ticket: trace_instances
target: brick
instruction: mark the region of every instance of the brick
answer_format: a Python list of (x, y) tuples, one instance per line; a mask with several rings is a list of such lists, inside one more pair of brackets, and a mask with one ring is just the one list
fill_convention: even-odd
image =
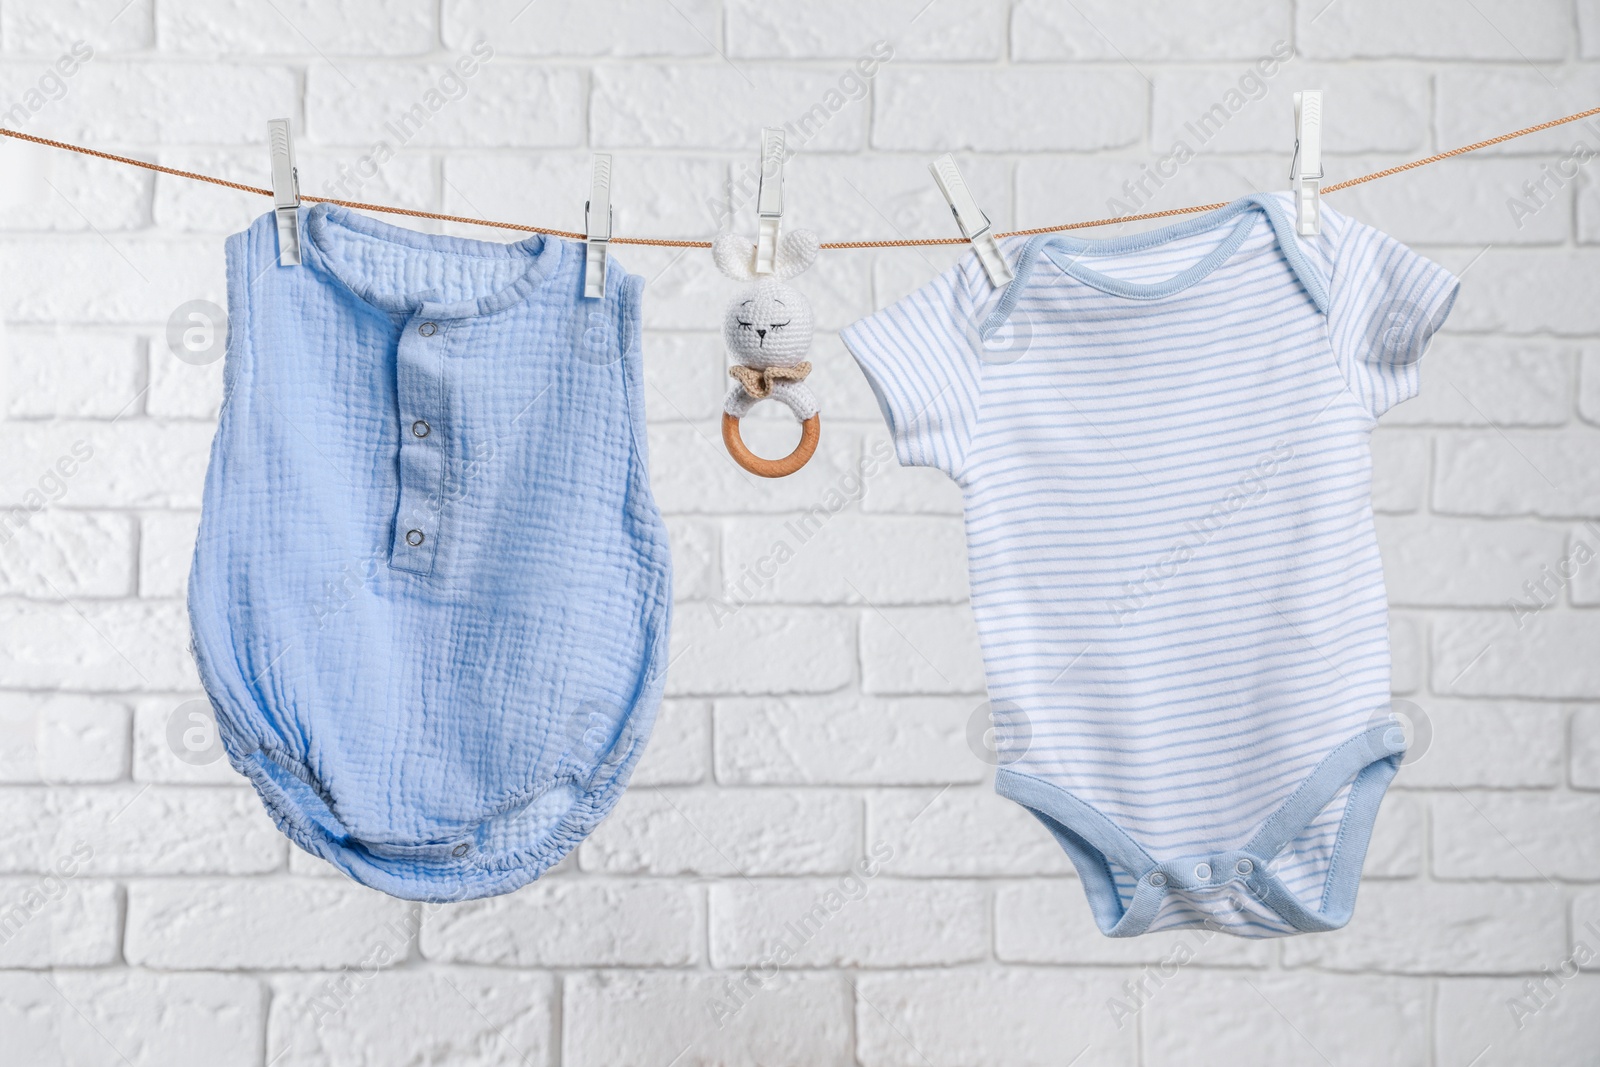
[(403, 55), (429, 52), (435, 47), (434, 5), (417, 0), (398, 3), (375, 0), (341, 5), (331, 10), (310, 0), (277, 0), (270, 6), (253, 5), (243, 0), (169, 0), (157, 7), (157, 33), (161, 48), (166, 52), (214, 55), (303, 53), (309, 49), (326, 56)]
[(162, 597), (185, 598), (187, 591), (187, 582), (200, 516), (198, 511), (164, 511), (146, 513), (140, 519), (138, 574), (139, 591), (142, 596), (156, 598)]
[(743, 985), (738, 973), (691, 974), (607, 972), (566, 976), (562, 996), (564, 1067), (650, 1067), (673, 1062), (704, 1064), (777, 1063), (840, 1067), (852, 1066), (848, 987), (841, 978), (829, 975), (796, 975), (779, 972), (750, 977)]
[(706, 702), (690, 700), (665, 700), (659, 709), (647, 749), (634, 771), (631, 780), (633, 786), (695, 784), (705, 780), (710, 773), (711, 757), (710, 705)]
[(128, 763), (129, 708), (119, 700), (57, 693), (0, 693), (0, 782), (65, 784), (113, 781), (125, 775)]
[(1376, 512), (1402, 513), (1413, 512), (1422, 507), (1427, 497), (1431, 457), (1430, 443), (1427, 437), (1417, 433), (1380, 427), (1372, 435), (1372, 506)]
[(1203, 930), (1157, 932), (1134, 938), (1107, 938), (1097, 927), (1078, 880), (1054, 877), (1002, 885), (995, 890), (995, 955), (1003, 963), (1081, 965), (1087, 964), (1148, 965), (1216, 967), (1235, 966), (1264, 967), (1270, 965), (1275, 955), (1270, 944), (1263, 940), (1249, 940)]
[(1586, 348), (1583, 354), (1581, 364), (1578, 406), (1580, 414), (1585, 421), (1591, 424), (1600, 424), (1600, 350)]
[(1292, 39), (1291, 8), (1280, 0), (1228, 0), (1202, 10), (1174, 0), (1131, 7), (1105, 0), (1062, 6), (1043, 0), (1024, 0), (1014, 9), (1011, 20), (1012, 56), (1018, 60), (1056, 60), (1061, 61), (1174, 60), (1185, 62), (1221, 59), (1255, 59), (1268, 54), (1274, 45)]
[(1071, 874), (1072, 865), (1052, 835), (1023, 807), (984, 788), (946, 787), (939, 789), (886, 790), (869, 795), (867, 806), (867, 841), (885, 843), (894, 853), (893, 871), (898, 876), (969, 876)]
[(1561, 890), (1542, 884), (1465, 884), (1370, 881), (1361, 887), (1355, 915), (1346, 929), (1333, 937), (1302, 937), (1285, 940), (1283, 962), (1289, 967), (1312, 966), (1328, 971), (1406, 974), (1470, 974), (1521, 973), (1560, 957), (1565, 940), (1565, 912)]
[(895, 61), (1000, 60), (1005, 48), (1005, 9), (985, 0), (964, 0), (925, 8), (923, 0), (898, 0), (865, 6), (844, 0), (827, 0), (800, 8), (782, 8), (752, 0), (734, 0), (727, 8), (728, 55), (743, 58), (811, 58), (872, 59), (876, 42), (883, 42)]
[(854, 678), (853, 620), (843, 612), (758, 606), (740, 607), (681, 605), (673, 620), (671, 671), (666, 685), (672, 695), (829, 692), (841, 688)]
[[(862, 503), (863, 510), (870, 513), (897, 513), (961, 515), (963, 506), (960, 487), (943, 472), (927, 468), (906, 468), (889, 461), (879, 473), (868, 479)], [(875, 433), (868, 438), (867, 449), (879, 447), (892, 449), (887, 435)]]
[[(1120, 217), (1125, 215), (1192, 206), (1196, 203), (1232, 201), (1256, 189), (1274, 189), (1283, 185), (1281, 160), (1265, 157), (1222, 157), (1201, 153), (1179, 164), (1173, 144), (1157, 140), (1153, 156), (1122, 159), (1096, 156), (1028, 157), (1017, 164), (1017, 217), (1021, 225), (1031, 226)], [(1109, 228), (1086, 231), (1086, 236), (1104, 239), (1121, 234), (1122, 230)], [(1169, 219), (1125, 225), (1150, 229)]]
[(262, 1061), (261, 1033), (266, 998), (258, 980), (247, 976), (215, 974), (159, 974), (137, 970), (0, 974), (0, 1032), (5, 1032), (7, 1054), (17, 1064), (69, 1064), (94, 1067), (257, 1067)]
[(9, 331), (4, 356), (7, 381), (5, 415), (12, 419), (45, 418), (111, 418), (123, 413), (139, 394), (142, 344), (130, 334), (81, 331), (48, 331), (27, 329)]
[[(1423, 168), (1401, 180), (1377, 181), (1340, 192), (1335, 203), (1339, 211), (1389, 233), (1411, 245), (1494, 245), (1484, 258), (1505, 253), (1509, 245), (1564, 245), (1573, 227), (1573, 198), (1565, 194), (1535, 201), (1525, 199), (1524, 184), (1540, 178), (1538, 161), (1520, 158), (1452, 160), (1452, 166)], [(1387, 161), (1371, 165), (1343, 166), (1335, 173), (1356, 174), (1380, 169)], [(1526, 210), (1510, 208), (1513, 199), (1526, 201)]]
[[(122, 324), (166, 320), (173, 310), (193, 299), (208, 299), (219, 304), (223, 302), (223, 250), (213, 242), (163, 240), (141, 236), (118, 237), (107, 240), (88, 235), (68, 238), (19, 238), (0, 244), (0, 266), (10, 281), (0, 298), (0, 309), (11, 324), (47, 324), (59, 321), (99, 324)], [(61, 277), (72, 277), (72, 285), (59, 284)], [(121, 398), (123, 404), (136, 399), (135, 394)]]
[(714, 599), (720, 590), (721, 531), (718, 523), (684, 517), (673, 517), (665, 520), (672, 549), (674, 601)]
[(281, 867), (287, 842), (271, 823), (252, 792), (234, 789), (122, 786), (89, 790), (26, 788), (0, 790), (0, 862), (7, 873), (45, 872), (81, 843), (94, 853), (83, 865), (83, 873), (101, 876), (128, 874), (257, 874)]
[[(1600, 979), (1586, 976), (1566, 981), (1551, 981), (1541, 989), (1539, 979), (1516, 978), (1459, 978), (1440, 981), (1435, 1012), (1436, 1063), (1466, 1063), (1476, 1057), (1484, 1067), (1515, 1064), (1580, 1063), (1593, 1058), (1596, 1036), (1596, 1017), (1600, 1010)], [(1543, 964), (1555, 970), (1563, 958), (1553, 957)]]
[(1105, 970), (1073, 972), (963, 969), (959, 971), (912, 971), (899, 974), (862, 976), (856, 983), (857, 1054), (862, 1067), (948, 1067), (977, 1062), (1056, 1066), (1080, 1057), (1079, 1064), (1116, 1067), (1137, 1063), (1137, 1027), (1118, 1027), (1103, 1005), (1132, 972)]
[(264, 1060), (278, 1067), (308, 1067), (335, 1064), (403, 1063), (423, 1049), (439, 1063), (470, 1063), (477, 1067), (543, 1067), (552, 1063), (555, 1045), (553, 985), (547, 976), (440, 968), (423, 972), (346, 970), (330, 976), (285, 977), (274, 980)]
[(1573, 715), (1571, 730), (1570, 782), (1575, 788), (1588, 789), (1600, 789), (1600, 708), (1589, 707), (1576, 710)]
[[(179, 358), (174, 354), (164, 331), (151, 342), (149, 355), (148, 390), (144, 399), (146, 413), (157, 419), (196, 419), (214, 422), (219, 415), (222, 399), (226, 336), (226, 318), (205, 314), (223, 334), (220, 341), (213, 332), (210, 343), (216, 344), (214, 361), (199, 366)], [(198, 325), (191, 312), (173, 316), (180, 330), (193, 329)], [(194, 335), (197, 345), (208, 344), (204, 329)]]
[[(259, 123), (241, 121), (241, 115), (293, 113), (300, 94), (295, 70), (287, 66), (205, 62), (173, 64), (117, 61), (98, 58), (81, 66), (69, 80), (62, 104), (40, 114), (28, 132), (97, 147), (199, 142), (218, 145), (261, 144), (264, 135)], [(0, 99), (9, 99), (9, 94), (0, 89)]]
[(187, 878), (181, 881), (135, 881), (129, 885), (124, 956), (129, 964), (169, 970), (222, 969), (332, 969), (356, 966), (368, 971), (405, 959), (416, 930), (415, 906), (354, 884), (289, 878), (220, 880)]
[[(5, 527), (6, 532), (16, 531), (0, 547), (0, 595), (55, 601), (85, 597), (120, 597), (132, 592), (135, 547), (134, 525), (127, 515), (51, 509), (32, 514), (27, 524), (18, 529), (12, 522)], [(51, 481), (65, 490), (65, 478)]]
[(880, 695), (974, 693), (984, 690), (983, 669), (975, 622), (969, 605), (944, 607), (868, 609), (861, 613), (862, 691)]
[[(1286, 131), (1291, 131), (1292, 95), (1299, 87), (1318, 86), (1340, 106), (1340, 137), (1327, 145), (1342, 154), (1363, 152), (1416, 153), (1428, 148), (1431, 95), (1428, 76), (1419, 70), (1355, 68), (1309, 64), (1298, 58), (1279, 61), (1269, 41), (1245, 61), (1219, 67), (1178, 67), (1154, 70), (1151, 147), (1161, 153), (1171, 153), (1180, 142), (1193, 152), (1280, 154), (1285, 151)], [(1210, 10), (1186, 8), (1196, 16), (1208, 17)], [(1347, 194), (1341, 194), (1337, 207), (1346, 212)], [(1283, 182), (1281, 168), (1274, 188)]]
[[(535, 66), (463, 56), (447, 64), (345, 64), (342, 73), (322, 65), (312, 65), (307, 72), (305, 96), (306, 129), (311, 140), (365, 146), (383, 141), (394, 147), (561, 147), (579, 144), (583, 139), (584, 79), (580, 71), (568, 68)], [(453, 63), (471, 64), (474, 73), (465, 76)]]
[(720, 335), (671, 333), (647, 329), (644, 338), (644, 362), (645, 404), (651, 423), (684, 422), (705, 425), (720, 418), (723, 400), (731, 382), (724, 371), (727, 359)]
[(18, 508), (35, 513), (42, 508), (198, 507), (213, 429), (208, 425), (129, 420), (113, 424), (87, 421), (34, 422), (15, 424), (9, 434), (11, 470), (15, 472), (4, 486), (0, 514), (6, 515), (8, 528), (15, 528)]
[(1556, 563), (1565, 555), (1566, 529), (1557, 525), (1517, 519), (1493, 523), (1434, 515), (1378, 516), (1377, 527), (1390, 603), (1394, 605), (1504, 607), (1509, 598), (1526, 596), (1521, 583), (1540, 578), (1540, 567)]
[(582, 870), (615, 874), (702, 874), (720, 877), (841, 873), (850, 866), (858, 852), (862, 817), (859, 800), (841, 793), (817, 790), (664, 790), (655, 788), (631, 791), (579, 850)]
[(4, 39), (6, 51), (53, 55), (69, 51), (79, 40), (91, 43), (96, 53), (147, 49), (153, 43), (153, 17), (149, 7), (139, 6), (123, 11), (125, 0), (64, 0), (49, 5), (10, 7), (0, 14), (0, 38)]
[(1552, 879), (1600, 880), (1600, 842), (1590, 830), (1600, 819), (1600, 797), (1554, 793), (1516, 794), (1452, 791), (1433, 798), (1433, 871), (1441, 879), (1547, 880)]
[(1589, 430), (1535, 431), (1512, 430), (1501, 432), (1460, 431), (1441, 434), (1433, 500), (1435, 510), (1458, 515), (1535, 515), (1549, 517), (1584, 517), (1600, 513), (1600, 470), (1586, 460), (1600, 448), (1600, 434)]
[(0, 600), (0, 676), (19, 686), (46, 688), (60, 686), (69, 679), (76, 688), (93, 691), (123, 691), (142, 688), (185, 689), (198, 687), (192, 660), (187, 651), (188, 621), (181, 602), (85, 601), (75, 604)]
[[(382, 131), (346, 147), (320, 147), (297, 140), (295, 154), (302, 193), (421, 208), (438, 206), (436, 163), (425, 150), (401, 148), (391, 134), (385, 142), (394, 155), (378, 162), (383, 153), (374, 153), (375, 142), (382, 138)], [(198, 194), (194, 181), (158, 174), (150, 217), (163, 231), (226, 234), (240, 231), (272, 207), (266, 197)], [(249, 148), (165, 147), (156, 160), (168, 166), (255, 183), (261, 182), (260, 144)], [(153, 350), (163, 355), (167, 350), (163, 333), (153, 338)], [(220, 252), (220, 241), (212, 244)]]
[(1433, 623), (1433, 691), (1447, 695), (1532, 697), (1558, 699), (1600, 696), (1600, 664), (1591, 653), (1600, 639), (1600, 620), (1583, 613), (1547, 609), (1523, 620), (1522, 628), (1509, 610), (1486, 615), (1456, 614), (1441, 616)]
[(1419, 396), (1392, 409), (1383, 416), (1385, 425), (1523, 426), (1555, 426), (1566, 422), (1572, 407), (1572, 367), (1581, 347), (1573, 344), (1519, 339), (1471, 338), (1441, 333), (1432, 341), (1422, 365), (1423, 386)]
[(1483, 0), (1473, 18), (1464, 17), (1459, 8), (1445, 0), (1433, 0), (1407, 5), (1402, 11), (1376, 0), (1344, 0), (1324, 6), (1302, 5), (1297, 8), (1296, 40), (1307, 53), (1318, 58), (1406, 58), (1541, 60), (1566, 58), (1572, 33), (1570, 7), (1560, 0)]
[(1422, 1063), (1428, 1060), (1430, 1042), (1426, 1024), (1430, 1005), (1429, 983), (1415, 979), (1309, 974), (1211, 975), (1185, 971), (1153, 993), (1141, 1013), (1150, 1062), (1175, 1063), (1192, 1059), (1195, 1049), (1204, 1049), (1202, 1063)]
[(726, 883), (710, 887), (710, 937), (712, 965), (723, 968), (764, 967), (769, 960), (780, 959), (787, 968), (846, 967), (881, 968), (956, 964), (979, 961), (988, 955), (989, 893), (979, 882), (894, 880), (887, 875), (894, 862), (891, 856), (870, 879), (856, 873), (829, 880), (794, 880)]
[(216, 731), (215, 712), (204, 693), (196, 692), (142, 698), (136, 705), (134, 715), (133, 777), (136, 781), (181, 784), (241, 785), (244, 780), (228, 761)]
[[(1591, 955), (1600, 950), (1600, 892), (1593, 889), (1577, 893), (1572, 900), (1571, 932), (1568, 947), (1576, 952), (1582, 946), (1586, 947)], [(1594, 970), (1592, 961), (1586, 961), (1589, 970)]]
[(1426, 654), (1421, 624), (1418, 620), (1391, 613), (1388, 626), (1391, 657), (1391, 694), (1412, 694), (1421, 686), (1426, 674)]
[(1565, 582), (1567, 599), (1573, 605), (1586, 607), (1600, 604), (1600, 567), (1595, 564), (1600, 555), (1600, 521), (1591, 520), (1570, 528), (1561, 558), (1547, 562), (1548, 571), (1541, 569), (1536, 582), (1544, 587), (1539, 593), (1539, 598), (1548, 601), (1552, 598), (1549, 591)]
[[(1529, 116), (1561, 117), (1587, 108), (1574, 102), (1595, 96), (1600, 90), (1600, 76), (1590, 67), (1582, 65), (1534, 67), (1519, 56), (1508, 56), (1505, 65), (1480, 63), (1439, 69), (1436, 75), (1438, 106), (1438, 132), (1441, 148), (1473, 143), (1490, 135), (1487, 131), (1508, 132), (1542, 121)], [(1592, 148), (1600, 143), (1600, 125), (1592, 118), (1477, 150), (1485, 154), (1564, 155), (1575, 143), (1585, 142)]]
[[(864, 146), (869, 111), (865, 100), (851, 100), (837, 88), (841, 71), (762, 64), (727, 63), (699, 66), (638, 63), (594, 68), (589, 109), (589, 142), (599, 148), (750, 149), (752, 132), (764, 125), (794, 126), (794, 137), (812, 151), (852, 151)], [(886, 75), (877, 75), (880, 86)]]
[(119, 961), (120, 909), (116, 885), (106, 882), (85, 882), (54, 872), (42, 878), (0, 878), (0, 968), (89, 967), (112, 965)]
[(1418, 702), (1426, 721), (1426, 738), (1418, 737), (1396, 782), (1406, 788), (1541, 788), (1557, 786), (1563, 779), (1564, 712), (1562, 707), (1530, 702), (1475, 702), (1428, 696)]
[(443, 4), (442, 29), (445, 46), (461, 51), (480, 38), (490, 40), (498, 54), (510, 56), (707, 56), (715, 54), (720, 35), (718, 6), (708, 0), (685, 0), (668, 5), (642, 5), (624, 0), (599, 0), (566, 8), (536, 4), (524, 9), (507, 9), (493, 0), (448, 0)]
[(571, 878), (536, 882), (514, 894), (486, 900), (426, 908), (420, 943), (424, 956), (431, 961), (493, 965), (499, 967), (690, 966), (701, 962), (704, 924), (703, 893), (696, 887), (656, 881), (617, 881), (609, 879)]
[[(865, 516), (842, 513), (835, 517), (822, 508), (812, 514), (731, 520), (724, 526), (722, 572), (725, 584), (721, 598), (736, 603), (820, 603), (877, 605), (964, 602), (968, 594), (964, 525), (949, 518)], [(915, 544), (918, 551), (906, 552), (906, 546)]]
[(1452, 330), (1520, 334), (1588, 335), (1600, 332), (1600, 306), (1587, 299), (1583, 281), (1600, 267), (1600, 250), (1586, 248), (1565, 250), (1493, 247), (1480, 255), (1472, 249), (1436, 254), (1435, 258), (1458, 274), (1472, 264), (1450, 318)]
[(1421, 799), (1401, 792), (1392, 792), (1385, 797), (1369, 843), (1362, 874), (1368, 878), (1411, 878), (1423, 873), (1423, 856), (1427, 842), (1426, 806)]
[(901, 785), (979, 782), (987, 767), (969, 748), (968, 732), (982, 705), (971, 697), (887, 699), (848, 695), (817, 697), (780, 697), (718, 701), (715, 708), (716, 773), (719, 783), (731, 785)]
[[(545, 220), (559, 219), (563, 204), (568, 217), (556, 224), (576, 230), (583, 230), (583, 198), (591, 182), (592, 158), (586, 151), (518, 153), (453, 152), (444, 162), (445, 212), (499, 219), (526, 219), (531, 205), (546, 204)], [(714, 228), (716, 216), (707, 206), (707, 198), (724, 184), (727, 166), (719, 161), (682, 153), (619, 154), (613, 157), (613, 189), (635, 192), (614, 205), (614, 229), (619, 234), (699, 234)], [(641, 249), (614, 245), (609, 251), (621, 265), (633, 270)], [(674, 369), (687, 370), (687, 361), (670, 360)], [(701, 329), (720, 325), (716, 319), (707, 319)], [(651, 338), (646, 338), (646, 351), (651, 353)], [(646, 356), (647, 374), (653, 357)], [(527, 18), (540, 8), (529, 8)]]
[[(1115, 68), (1075, 69), (1067, 67), (1012, 68), (1004, 79), (996, 79), (990, 70), (943, 69), (939, 71), (892, 67), (879, 74), (874, 94), (872, 148), (883, 150), (948, 151), (1089, 151), (1134, 145), (1144, 137), (1149, 88), (1137, 72)], [(1041, 111), (1040, 100), (1071, 100), (1074, 107)]]

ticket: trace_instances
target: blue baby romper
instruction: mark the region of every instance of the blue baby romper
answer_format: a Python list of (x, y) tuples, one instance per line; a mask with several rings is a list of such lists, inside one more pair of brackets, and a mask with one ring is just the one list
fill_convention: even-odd
[(583, 248), (543, 235), (509, 245), (412, 232), (325, 203), (303, 212), (303, 267), (280, 266), (272, 213), (226, 241), (230, 329), (221, 420), (214, 439), (188, 596), (195, 655), (231, 764), (253, 782), (271, 816), (292, 840), (365, 884), (407, 900), (462, 900), (508, 892), (538, 877), (582, 840), (616, 803), (647, 740), (663, 689), (670, 608), (669, 544), (647, 480), (639, 343), (642, 279), (612, 266), (603, 300), (582, 300)]
[(1382, 412), (1418, 391), (1418, 360), (1455, 299), (1457, 279), (1392, 238), (1325, 207), (1321, 235), (1297, 237), (1285, 195), (1256, 195), (1170, 227), (1100, 242), (1050, 234), (1008, 244), (1016, 278), (996, 291), (972, 255), (925, 287), (845, 330), (843, 337), (876, 391), (902, 463), (942, 469), (963, 488), (971, 588), (998, 740), (996, 790), (1031, 811), (1071, 857), (1101, 932), (1117, 937), (1194, 926), (1259, 938), (1333, 929), (1350, 919), (1369, 835), (1406, 743), (1391, 707), (1387, 604), (1372, 513), (1370, 433)]

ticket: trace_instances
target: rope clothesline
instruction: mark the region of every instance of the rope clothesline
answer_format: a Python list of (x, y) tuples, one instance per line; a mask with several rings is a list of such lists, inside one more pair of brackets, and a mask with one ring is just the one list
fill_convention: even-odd
[[(272, 197), (271, 189), (236, 182), (0, 127), (0, 135), (182, 178), (199, 181), (238, 191)], [(1323, 194), (1335, 192), (1600, 114), (1598, 107), (1323, 187)], [(494, 221), (334, 198), (303, 195), (300, 200), (309, 203), (329, 203), (359, 210), (562, 237), (582, 241), (587, 235), (583, 233), (517, 223)], [(1212, 211), (1227, 206), (1227, 201), (999, 233), (997, 237), (1028, 236)], [(821, 249), (866, 249), (967, 244), (964, 237), (827, 242), (820, 244)], [(680, 248), (711, 248), (711, 241), (652, 238), (611, 237), (610, 243)]]

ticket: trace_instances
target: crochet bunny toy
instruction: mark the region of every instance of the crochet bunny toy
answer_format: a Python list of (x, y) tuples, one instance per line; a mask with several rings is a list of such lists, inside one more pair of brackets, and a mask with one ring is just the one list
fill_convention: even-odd
[[(821, 429), (816, 399), (804, 381), (812, 367), (804, 358), (813, 337), (813, 315), (808, 299), (785, 282), (810, 267), (818, 252), (818, 238), (809, 231), (792, 231), (778, 242), (772, 275), (754, 273), (754, 247), (749, 240), (733, 233), (721, 235), (713, 243), (713, 256), (720, 270), (734, 280), (753, 283), (741, 290), (726, 309), (723, 339), (737, 362), (728, 373), (736, 380), (724, 402), (723, 436), (731, 454), (746, 469), (766, 477), (780, 477), (799, 469), (813, 454)], [(780, 460), (765, 460), (749, 452), (739, 435), (738, 423), (757, 403), (768, 398), (784, 403), (803, 424), (801, 443), (791, 455)]]

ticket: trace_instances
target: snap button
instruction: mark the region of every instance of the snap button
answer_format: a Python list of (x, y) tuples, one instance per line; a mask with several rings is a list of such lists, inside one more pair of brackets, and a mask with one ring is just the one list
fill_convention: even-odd
[(437, 327), (435, 323), (429, 322), (424, 322), (419, 327), (419, 333), (424, 337), (432, 336), (436, 333)]
[(1209, 880), (1212, 872), (1208, 863), (1200, 863), (1195, 869), (1195, 874), (1196, 878), (1202, 881)]
[(430, 432), (431, 428), (427, 422), (419, 419), (412, 424), (411, 431), (416, 438), (425, 438)]
[(1237, 874), (1245, 875), (1250, 874), (1254, 868), (1253, 862), (1247, 858), (1238, 860), (1236, 867)]
[(469, 843), (460, 843), (452, 851), (452, 855), (456, 857), (461, 857), (466, 855), (470, 849)]
[(405, 537), (406, 543), (413, 547), (419, 546), (424, 542), (425, 536), (421, 530), (413, 529), (408, 531)]
[(1161, 887), (1167, 884), (1167, 876), (1163, 873), (1158, 871), (1151, 873), (1148, 877), (1148, 881), (1150, 885), (1157, 887)]

